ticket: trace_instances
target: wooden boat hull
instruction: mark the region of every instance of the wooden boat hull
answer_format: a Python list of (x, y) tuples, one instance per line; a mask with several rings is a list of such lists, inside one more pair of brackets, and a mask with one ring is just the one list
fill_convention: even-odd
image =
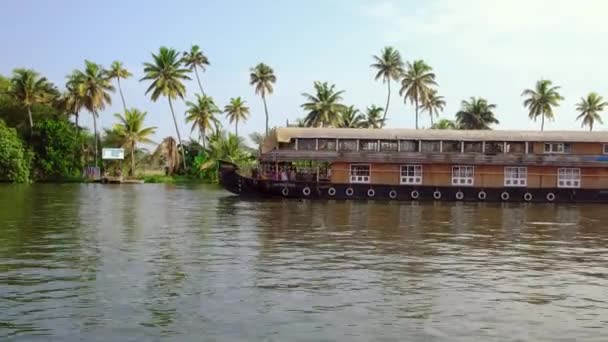
[(608, 189), (580, 189), (507, 187), (503, 188), (449, 187), (367, 184), (341, 184), (309, 182), (286, 182), (270, 180), (259, 180), (239, 175), (236, 165), (226, 162), (220, 162), (219, 175), (220, 183), (226, 190), (243, 197), (276, 198), (311, 199), (354, 199), (404, 201), (459, 201), (492, 202), (523, 202), (588, 203), (608, 203)]

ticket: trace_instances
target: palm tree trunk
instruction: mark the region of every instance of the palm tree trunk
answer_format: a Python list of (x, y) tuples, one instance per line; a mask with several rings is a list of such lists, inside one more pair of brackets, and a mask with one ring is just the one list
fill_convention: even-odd
[(79, 122), (79, 113), (77, 110), (74, 114), (75, 118), (75, 125), (78, 133), (80, 131)]
[(545, 112), (541, 113), (541, 132), (545, 131), (544, 130), (545, 113), (543, 113)]
[(238, 115), (235, 120), (235, 134), (238, 138)]
[(93, 113), (94, 134), (94, 146), (95, 150), (94, 152), (95, 162), (95, 166), (98, 166), (98, 139), (97, 120), (97, 113), (95, 110)]
[(418, 128), (418, 100), (416, 96), (415, 103), (415, 112), (416, 116), (415, 121), (415, 127), (417, 131)]
[(119, 90), (119, 94), (120, 94), (123, 105), (123, 107), (126, 114), (127, 108), (124, 96), (121, 88), (120, 79), (121, 78), (117, 77), (117, 82)]
[(593, 126), (593, 122), (590, 123), (590, 127), (589, 131), (592, 132)]
[(389, 78), (387, 83), (388, 89), (387, 101), (386, 106), (384, 111), (383, 120), (384, 124), (386, 121), (387, 113), (389, 106), (391, 93), (390, 84), (390, 78)]
[(131, 166), (129, 174), (130, 177), (132, 177), (134, 176), (135, 162), (134, 152), (135, 150), (135, 142), (132, 142), (131, 149)]
[(194, 65), (195, 76), (196, 76), (199, 87), (201, 91), (202, 95), (206, 95), (203, 89), (202, 84), (199, 77), (198, 71), (196, 65)]
[(433, 111), (431, 110), (429, 111), (431, 123), (431, 128), (432, 128), (434, 124), (433, 115)]
[(28, 116), (29, 116), (30, 130), (31, 136), (33, 133), (33, 120), (30, 106), (27, 106)]
[(185, 171), (187, 168), (186, 163), (185, 152), (183, 147), (180, 133), (178, 127), (173, 107), (171, 99), (171, 97), (168, 97), (169, 104), (173, 119), (179, 144), (181, 147), (181, 151), (184, 169)]
[(268, 113), (267, 106), (264, 93), (263, 95), (262, 93), (262, 97), (264, 106), (266, 122), (265, 121), (266, 135), (268, 135), (269, 131), (269, 118)]
[(203, 148), (206, 148), (206, 131), (205, 127), (201, 127), (200, 131), (200, 135), (201, 143)]

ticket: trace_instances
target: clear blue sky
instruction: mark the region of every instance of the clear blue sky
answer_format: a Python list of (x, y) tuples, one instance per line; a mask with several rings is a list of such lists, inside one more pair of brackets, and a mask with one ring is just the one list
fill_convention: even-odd
[[(478, 0), (384, 1), (315, 0), (303, 1), (195, 1), (75, 1), (60, 0), (50, 1), (19, 0), (3, 4), (0, 31), (2, 46), (0, 73), (7, 76), (16, 67), (32, 67), (63, 88), (65, 75), (75, 68), (82, 68), (85, 58), (107, 66), (114, 60), (121, 60), (136, 76), (122, 83), (128, 104), (149, 112), (149, 125), (159, 126), (158, 138), (175, 134), (166, 101), (153, 102), (144, 95), (147, 84), (138, 81), (142, 76), (142, 64), (162, 45), (186, 51), (192, 44), (199, 44), (212, 63), (202, 77), (206, 90), (222, 108), (230, 97), (243, 96), (251, 107), (251, 120), (241, 128), (241, 132), (263, 131), (264, 119), (262, 103), (248, 83), (248, 69), (262, 61), (273, 67), (278, 78), (274, 94), (268, 100), (272, 125), (282, 125), (304, 115), (300, 107), (303, 92), (312, 92), (313, 80), (328, 81), (345, 90), (345, 102), (362, 109), (371, 104), (385, 105), (386, 86), (373, 80), (374, 73), (369, 67), (371, 56), (388, 44), (399, 49), (406, 60), (422, 58), (434, 68), (448, 105), (442, 117), (452, 118), (461, 101), (471, 96), (481, 96), (498, 105), (499, 128), (537, 129), (540, 124), (529, 122), (519, 94), (541, 77), (549, 78), (562, 87), (562, 93), (566, 98), (549, 129), (579, 129), (574, 106), (580, 97), (593, 90), (608, 97), (607, 68), (608, 48), (605, 42), (608, 26), (603, 23), (608, 4), (600, 0), (527, 0), (495, 1)], [(389, 113), (389, 127), (414, 127), (414, 110), (410, 105), (405, 106), (395, 90)], [(116, 94), (113, 105), (102, 114), (102, 125), (109, 126), (114, 122), (112, 114), (119, 111), (120, 101)], [(181, 130), (191, 132), (183, 121), (184, 103), (176, 105)], [(198, 90), (196, 83), (188, 83), (188, 99)], [(84, 123), (89, 124), (89, 115), (83, 112)], [(429, 127), (428, 118), (424, 117), (421, 125)]]

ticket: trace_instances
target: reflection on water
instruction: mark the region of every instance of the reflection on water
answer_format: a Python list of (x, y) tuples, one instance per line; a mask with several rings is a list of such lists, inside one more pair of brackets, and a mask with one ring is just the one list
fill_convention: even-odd
[(368, 201), (244, 201), (211, 187), (66, 185), (4, 186), (0, 186), (0, 340), (125, 341), (166, 339), (177, 340), (397, 340), (605, 340), (608, 333), (608, 213), (602, 205), (550, 205), (434, 203), (393, 203)]

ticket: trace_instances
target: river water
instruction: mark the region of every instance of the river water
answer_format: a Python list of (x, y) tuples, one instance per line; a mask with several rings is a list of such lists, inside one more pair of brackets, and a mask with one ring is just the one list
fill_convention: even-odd
[(608, 341), (608, 207), (599, 205), (556, 205), (433, 203), (404, 203), (332, 201), (240, 200), (215, 187), (158, 185), (112, 186), (68, 185), (0, 186), (0, 340), (5, 341), (347, 341), (529, 341), (553, 340)]

